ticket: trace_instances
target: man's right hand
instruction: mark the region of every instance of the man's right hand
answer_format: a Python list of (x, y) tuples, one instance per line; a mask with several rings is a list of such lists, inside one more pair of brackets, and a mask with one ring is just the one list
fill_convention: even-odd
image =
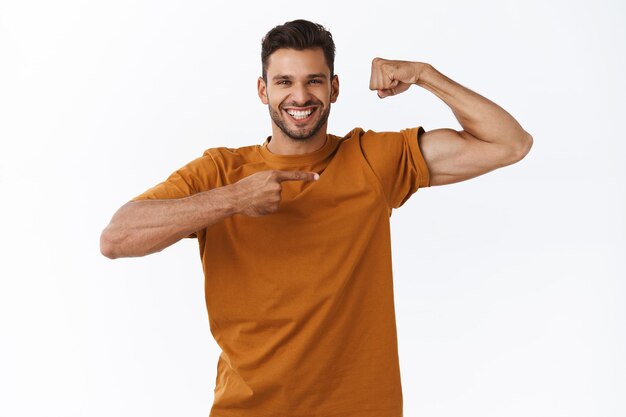
[(250, 216), (261, 216), (273, 213), (277, 210), (281, 199), (281, 182), (290, 180), (311, 181), (319, 179), (319, 175), (313, 172), (268, 170), (255, 173), (233, 184), (198, 193), (182, 198), (133, 201), (124, 204), (114, 215), (109, 224), (102, 232), (100, 246), (103, 255), (112, 259), (123, 257), (143, 256), (160, 251), (192, 233), (207, 227), (235, 214), (242, 214)]
[(281, 199), (282, 181), (314, 181), (319, 179), (319, 174), (313, 172), (297, 171), (265, 170), (250, 175), (231, 185), (235, 191), (237, 203), (237, 213), (255, 217), (271, 214), (278, 209)]

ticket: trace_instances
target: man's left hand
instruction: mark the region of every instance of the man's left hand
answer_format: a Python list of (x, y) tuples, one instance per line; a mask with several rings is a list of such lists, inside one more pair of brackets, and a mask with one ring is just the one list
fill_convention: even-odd
[(370, 84), (369, 86), (370, 90), (377, 90), (379, 98), (395, 95), (404, 92), (413, 84), (417, 83), (423, 64), (418, 62), (403, 61), (397, 60), (388, 60), (376, 57), (372, 61)]

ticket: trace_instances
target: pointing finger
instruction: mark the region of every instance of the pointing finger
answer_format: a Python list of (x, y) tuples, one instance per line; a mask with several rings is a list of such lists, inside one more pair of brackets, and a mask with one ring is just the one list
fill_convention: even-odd
[(307, 181), (314, 181), (319, 179), (319, 174), (313, 172), (299, 171), (275, 171), (277, 181), (279, 182), (296, 180)]

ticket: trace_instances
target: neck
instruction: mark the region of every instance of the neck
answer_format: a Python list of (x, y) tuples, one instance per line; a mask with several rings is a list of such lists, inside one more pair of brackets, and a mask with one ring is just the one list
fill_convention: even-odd
[(313, 136), (307, 139), (293, 139), (285, 134), (278, 127), (273, 125), (271, 139), (267, 146), (268, 150), (274, 154), (283, 155), (299, 155), (311, 153), (323, 147), (326, 142), (327, 135), (326, 132), (326, 126), (324, 126)]

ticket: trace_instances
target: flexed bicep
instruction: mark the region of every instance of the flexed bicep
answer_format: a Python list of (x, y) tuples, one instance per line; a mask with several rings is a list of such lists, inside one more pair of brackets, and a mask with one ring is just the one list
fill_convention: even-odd
[(483, 141), (463, 130), (459, 131), (447, 128), (443, 128), (424, 132), (419, 139), (420, 148), (430, 172), (430, 186), (451, 184), (473, 178), (494, 170), (517, 162), (519, 158), (510, 148), (502, 145)]

